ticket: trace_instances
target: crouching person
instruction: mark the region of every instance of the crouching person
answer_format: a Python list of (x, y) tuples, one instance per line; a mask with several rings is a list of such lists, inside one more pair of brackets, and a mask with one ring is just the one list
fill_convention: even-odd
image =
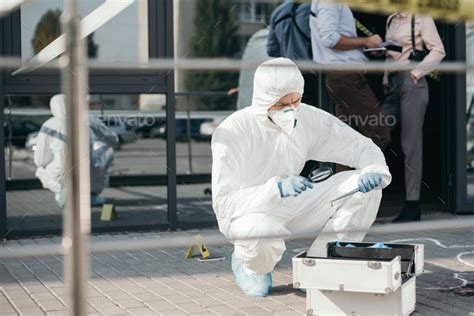
[[(314, 234), (321, 230), (312, 249), (316, 249), (315, 256), (325, 256), (327, 241), (361, 241), (376, 218), (382, 195), (382, 189), (391, 183), (391, 175), (381, 151), (370, 139), (363, 136), (330, 114), (311, 106), (301, 103), (304, 81), (300, 71), (289, 59), (277, 58), (261, 64), (255, 72), (253, 99), (251, 105), (232, 114), (216, 130), (212, 139), (212, 175), (213, 207), (217, 217), (220, 230), (234, 245), (232, 267), (237, 283), (248, 296), (267, 296), (272, 285), (271, 273), (285, 251), (285, 239), (295, 234)], [(299, 175), (307, 160), (331, 162), (351, 166), (357, 170), (338, 173), (324, 182), (314, 184)], [(332, 206), (331, 201), (358, 187), (360, 191)]]

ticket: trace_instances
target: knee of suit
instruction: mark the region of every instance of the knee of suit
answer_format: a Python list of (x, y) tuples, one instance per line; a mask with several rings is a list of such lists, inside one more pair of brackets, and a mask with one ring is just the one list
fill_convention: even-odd
[(228, 239), (234, 240), (265, 237), (281, 237), (281, 239), (287, 238), (291, 235), (284, 225), (279, 219), (264, 213), (252, 213), (233, 220), (230, 225), (227, 233), (225, 234)]
[(272, 272), (275, 266), (281, 259), (283, 254), (286, 249), (285, 242), (281, 239), (256, 239), (254, 240), (239, 240), (234, 243), (235, 251), (235, 256), (242, 261), (243, 265), (248, 269), (260, 275), (265, 273)]
[(361, 210), (361, 217), (362, 217), (360, 221), (362, 226), (361, 228), (369, 228), (374, 222), (376, 218), (379, 208), (382, 196), (382, 190), (378, 189), (365, 193), (361, 193), (362, 202), (364, 206)]

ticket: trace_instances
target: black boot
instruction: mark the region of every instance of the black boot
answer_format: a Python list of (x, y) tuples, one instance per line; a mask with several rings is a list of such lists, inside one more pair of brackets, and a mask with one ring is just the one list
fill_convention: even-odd
[(401, 212), (393, 221), (395, 223), (418, 221), (421, 219), (421, 209), (420, 211), (419, 201), (405, 201), (405, 204)]

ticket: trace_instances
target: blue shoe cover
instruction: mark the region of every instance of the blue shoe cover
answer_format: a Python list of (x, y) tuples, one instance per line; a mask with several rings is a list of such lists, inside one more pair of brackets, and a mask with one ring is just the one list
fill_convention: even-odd
[(257, 275), (252, 271), (245, 268), (240, 260), (235, 257), (234, 252), (232, 255), (232, 261), (231, 263), (236, 282), (245, 294), (249, 296), (260, 297), (264, 297), (268, 295), (270, 290), (272, 286), (272, 279), (271, 272), (263, 275)]
[(390, 249), (392, 248), (387, 246), (383, 243), (379, 242), (380, 243), (376, 243), (373, 245), (366, 248), (371, 248), (386, 249)]
[(91, 205), (92, 207), (96, 207), (103, 206), (104, 203), (105, 205), (105, 200), (99, 195), (91, 195)]

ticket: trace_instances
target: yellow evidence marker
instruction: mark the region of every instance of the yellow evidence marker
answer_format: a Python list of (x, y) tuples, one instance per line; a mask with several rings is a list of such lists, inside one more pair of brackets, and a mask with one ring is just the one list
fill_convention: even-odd
[(193, 252), (194, 252), (194, 248), (197, 247), (201, 255), (200, 259), (205, 259), (209, 257), (210, 255), (209, 250), (204, 243), (204, 242), (201, 235), (197, 235), (195, 236), (194, 237), (194, 241), (189, 247), (187, 253), (187, 258), (192, 258), (194, 257)]
[(103, 221), (108, 221), (113, 220), (117, 218), (117, 213), (113, 204), (104, 204), (102, 208), (102, 210), (100, 220)]

